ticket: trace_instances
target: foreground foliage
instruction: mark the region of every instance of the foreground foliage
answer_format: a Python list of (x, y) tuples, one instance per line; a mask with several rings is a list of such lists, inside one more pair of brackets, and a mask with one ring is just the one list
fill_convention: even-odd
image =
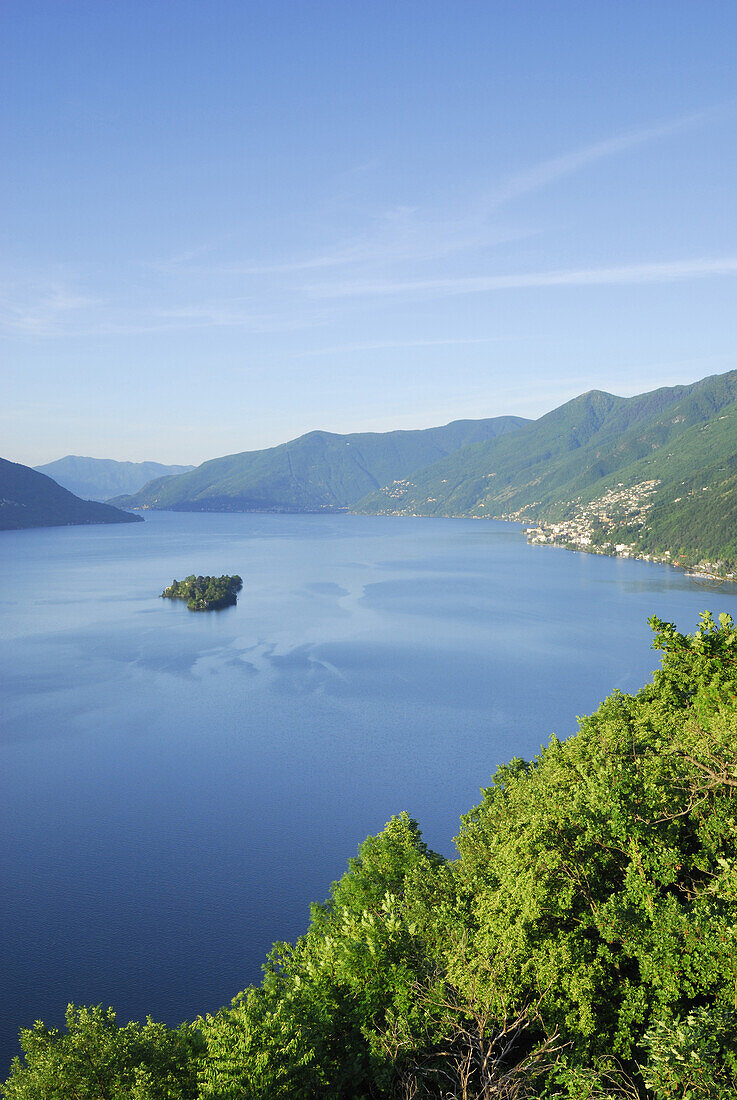
[(113, 1009), (69, 1007), (66, 1016), (66, 1033), (46, 1027), (39, 1021), (31, 1028), (22, 1030), (20, 1037), (24, 1060), (14, 1059), (10, 1077), (2, 1087), (3, 1096), (10, 1100), (131, 1100), (193, 1100), (197, 1097), (196, 1056), (201, 1050), (201, 1040), (194, 1028), (186, 1024), (173, 1030), (148, 1018), (145, 1024), (134, 1022), (119, 1027)]
[[(424, 846), (417, 824), (403, 813), (365, 842), (324, 905), (314, 906), (308, 931), (294, 944), (276, 944), (268, 959), (262, 986), (246, 990), (220, 1012), (196, 1021), (199, 1051), (192, 1030), (149, 1032), (162, 1060), (134, 1051), (120, 1028), (111, 1042), (150, 1076), (133, 1091), (94, 1093), (102, 1097), (189, 1097), (194, 1071), (200, 1100), (249, 1100), (294, 1097), (486, 1098), (724, 1100), (737, 1096), (737, 636), (730, 617), (705, 614), (695, 635), (683, 635), (671, 624), (651, 619), (663, 661), (652, 682), (634, 696), (614, 692), (565, 743), (554, 739), (532, 763), (517, 759), (497, 771), (478, 806), (462, 818), (457, 860), (447, 862)], [(38, 1027), (24, 1034), (25, 1064), (17, 1060), (4, 1092), (12, 1100), (94, 1095), (83, 1091), (42, 1091), (46, 1066), (70, 1082), (80, 1069), (72, 1038), (82, 1016), (71, 1015), (68, 1037)], [(167, 1061), (175, 1037), (186, 1057)]]

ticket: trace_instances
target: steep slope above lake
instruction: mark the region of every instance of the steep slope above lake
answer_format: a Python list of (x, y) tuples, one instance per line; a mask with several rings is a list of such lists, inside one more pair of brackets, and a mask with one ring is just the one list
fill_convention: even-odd
[(110, 523), (126, 523), (140, 521), (140, 517), (105, 504), (81, 500), (50, 478), (26, 466), (0, 459), (0, 530), (10, 530), (37, 527)]
[[(414, 474), (404, 486), (387, 485), (358, 503), (356, 510), (368, 513), (505, 516), (523, 511), (526, 518), (537, 518), (564, 508), (577, 498), (596, 495), (598, 484), (670, 443), (694, 426), (707, 424), (737, 399), (737, 370), (725, 375), (711, 377), (688, 386), (663, 389), (625, 399), (594, 390), (570, 401), (522, 429), (512, 437), (494, 439), (463, 451)], [(701, 460), (701, 449), (696, 441), (683, 467), (683, 476), (695, 473)], [(737, 439), (726, 433), (721, 451), (737, 450)]]
[(373, 514), (483, 516), (559, 524), (547, 538), (589, 549), (593, 541), (604, 549), (626, 544), (638, 552), (670, 550), (672, 556), (685, 545), (693, 558), (705, 553), (727, 555), (734, 540), (729, 534), (732, 493), (727, 482), (737, 470), (737, 371), (685, 386), (663, 389), (624, 400), (595, 390), (569, 402), (509, 437), (470, 447), (415, 474), (404, 482), (387, 485), (356, 504), (354, 511)]

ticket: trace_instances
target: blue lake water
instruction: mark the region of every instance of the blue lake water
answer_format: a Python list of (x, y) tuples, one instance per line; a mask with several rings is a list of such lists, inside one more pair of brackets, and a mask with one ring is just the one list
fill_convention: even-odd
[[(261, 962), (274, 939), (292, 939), (306, 928), (310, 900), (322, 900), (362, 840), (403, 809), (418, 819), (429, 845), (451, 856), (459, 815), (475, 804), (495, 767), (515, 755), (533, 756), (553, 732), (564, 738), (612, 689), (637, 690), (658, 664), (646, 618), (654, 613), (692, 631), (702, 609), (737, 611), (734, 587), (705, 590), (667, 567), (527, 546), (518, 526), (491, 522), (335, 516), (153, 514), (137, 525), (48, 529), (0, 533), (0, 935), (1, 939), (0, 1078), (16, 1048), (17, 1028), (38, 1018), (59, 1025), (67, 1002), (114, 1004), (122, 1021), (151, 1014), (172, 1024), (217, 1008), (260, 975)], [(246, 583), (236, 608), (201, 615), (157, 596), (166, 585), (190, 573), (240, 573)]]

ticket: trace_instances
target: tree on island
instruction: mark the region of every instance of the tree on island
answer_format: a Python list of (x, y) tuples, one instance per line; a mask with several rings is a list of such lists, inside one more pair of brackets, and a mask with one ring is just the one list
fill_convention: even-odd
[(239, 575), (214, 577), (190, 575), (181, 582), (176, 580), (161, 593), (161, 597), (165, 598), (186, 600), (188, 609), (195, 611), (217, 610), (237, 603), (237, 593), (243, 588), (243, 581)]

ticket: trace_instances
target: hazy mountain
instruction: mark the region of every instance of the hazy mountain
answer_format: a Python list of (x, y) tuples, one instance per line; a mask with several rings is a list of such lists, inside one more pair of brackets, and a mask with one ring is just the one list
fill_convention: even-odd
[(182, 476), (150, 483), (136, 496), (116, 500), (124, 506), (217, 511), (313, 511), (345, 508), (368, 514), (495, 517), (581, 525), (573, 542), (584, 546), (590, 533), (600, 545), (623, 542), (641, 553), (687, 550), (686, 558), (715, 556), (737, 561), (737, 538), (731, 536), (737, 522), (737, 370), (683, 386), (669, 387), (627, 398), (594, 390), (573, 399), (534, 422), (511, 418), (459, 422), (427, 431), (339, 436), (315, 431), (276, 448), (213, 460)]
[(285, 511), (292, 512), (346, 509), (369, 492), (475, 442), (517, 432), (528, 421), (518, 417), (500, 417), (477, 421), (465, 420), (432, 429), (339, 435), (316, 430), (277, 447), (214, 459), (183, 475), (151, 482), (135, 495), (115, 498), (114, 503), (129, 507), (195, 511)]
[(58, 460), (35, 467), (37, 471), (51, 477), (60, 485), (85, 500), (103, 501), (118, 495), (135, 493), (151, 480), (180, 474), (195, 468), (190, 465), (165, 465), (154, 462), (120, 462), (113, 460), (69, 455)]
[(124, 523), (140, 521), (141, 517), (120, 510), (105, 504), (82, 500), (57, 484), (54, 480), (26, 466), (0, 459), (0, 530), (6, 530), (35, 527), (108, 523)]

